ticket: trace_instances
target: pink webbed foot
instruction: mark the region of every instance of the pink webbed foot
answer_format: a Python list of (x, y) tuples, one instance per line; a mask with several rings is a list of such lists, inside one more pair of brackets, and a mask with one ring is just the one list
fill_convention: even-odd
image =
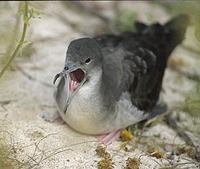
[(105, 145), (109, 145), (110, 144), (114, 141), (118, 139), (120, 136), (120, 129), (116, 130), (113, 130), (115, 131), (105, 134), (104, 134), (97, 136), (97, 140)]

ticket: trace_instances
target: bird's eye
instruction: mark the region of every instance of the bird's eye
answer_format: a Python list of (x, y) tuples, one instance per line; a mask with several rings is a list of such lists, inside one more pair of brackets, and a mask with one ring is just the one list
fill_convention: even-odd
[(68, 70), (70, 69), (66, 66), (65, 65), (64, 70)]
[(89, 64), (91, 61), (90, 57), (89, 59), (88, 57), (85, 61), (86, 64)]

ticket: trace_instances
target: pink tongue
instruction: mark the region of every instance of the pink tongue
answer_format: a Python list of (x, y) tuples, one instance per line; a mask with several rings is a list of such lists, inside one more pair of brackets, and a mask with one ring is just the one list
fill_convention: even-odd
[(75, 81), (70, 80), (69, 88), (71, 92), (72, 90), (72, 92), (75, 91), (79, 84), (80, 83), (78, 83)]

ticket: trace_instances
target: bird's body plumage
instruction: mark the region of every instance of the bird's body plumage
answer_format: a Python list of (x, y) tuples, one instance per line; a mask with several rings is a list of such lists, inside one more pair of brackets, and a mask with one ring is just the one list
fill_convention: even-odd
[[(163, 26), (157, 23), (149, 26), (139, 23), (136, 24), (137, 32), (128, 32), (117, 35), (104, 35), (96, 37), (92, 39), (88, 38), (77, 40), (69, 47), (66, 62), (78, 63), (83, 70), (86, 69), (85, 74), (86, 78), (83, 84), (76, 92), (70, 100), (66, 107), (66, 113), (63, 109), (63, 105), (66, 101), (60, 105), (59, 105), (66, 89), (64, 90), (66, 83), (64, 83), (64, 76), (61, 80), (58, 88), (55, 94), (58, 107), (64, 120), (73, 128), (81, 132), (89, 134), (100, 134), (110, 132), (113, 130), (128, 126), (155, 115), (150, 113), (155, 107), (158, 100), (162, 85), (162, 81), (166, 67), (168, 58), (175, 47), (183, 40), (186, 27), (188, 23), (188, 18), (185, 16), (180, 16), (167, 23)], [(95, 61), (87, 65), (82, 61), (88, 57), (92, 58)], [(99, 57), (93, 57), (96, 53)], [(76, 58), (80, 57), (81, 62)]]

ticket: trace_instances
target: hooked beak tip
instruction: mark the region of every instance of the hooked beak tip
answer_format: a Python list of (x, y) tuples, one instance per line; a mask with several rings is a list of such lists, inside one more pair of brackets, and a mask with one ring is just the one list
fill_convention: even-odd
[(60, 77), (61, 73), (59, 73), (57, 74), (56, 75), (54, 78), (53, 83), (55, 86), (55, 83), (59, 77)]

